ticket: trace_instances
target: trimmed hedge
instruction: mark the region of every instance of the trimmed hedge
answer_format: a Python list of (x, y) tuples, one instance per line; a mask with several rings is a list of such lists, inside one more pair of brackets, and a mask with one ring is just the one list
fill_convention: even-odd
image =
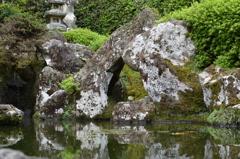
[(105, 35), (109, 35), (118, 28), (122, 25), (132, 20), (135, 16), (141, 12), (141, 10), (147, 7), (156, 8), (159, 12), (161, 16), (172, 11), (179, 9), (183, 7), (191, 6), (191, 5), (194, 0), (136, 0), (97, 0), (93, 1), (89, 0), (79, 0), (79, 4), (75, 8), (75, 14), (77, 18), (77, 26), (83, 28), (88, 28), (93, 31)]
[(62, 32), (62, 33), (66, 38), (67, 40), (72, 42), (74, 43), (78, 43), (83, 45), (90, 46), (91, 49), (96, 51), (108, 38), (107, 36), (104, 36), (85, 28), (80, 28), (72, 30), (71, 30), (67, 32)]
[(238, 0), (204, 0), (200, 3), (194, 3), (191, 7), (178, 11), (173, 12), (164, 17), (163, 21), (173, 18), (182, 20), (186, 21), (190, 29), (190, 36), (194, 41), (195, 45), (197, 48), (197, 54), (195, 58), (195, 65), (200, 68), (204, 68), (212, 64), (216, 64), (222, 67), (228, 68), (239, 67), (240, 65), (240, 23), (239, 19), (240, 15), (240, 6)]

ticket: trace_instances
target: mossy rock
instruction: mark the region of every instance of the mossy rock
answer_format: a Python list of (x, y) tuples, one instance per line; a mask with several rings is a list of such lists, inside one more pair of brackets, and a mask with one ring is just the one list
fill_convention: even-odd
[(163, 60), (168, 64), (166, 65), (170, 66), (178, 78), (178, 80), (188, 85), (191, 89), (192, 90), (185, 90), (185, 92), (181, 92), (181, 91), (178, 93), (179, 97), (179, 101), (174, 101), (167, 96), (166, 94), (162, 94), (162, 98), (160, 103), (156, 104), (160, 106), (159, 110), (164, 111), (167, 116), (176, 116), (174, 115), (178, 114), (181, 116), (187, 116), (200, 113), (207, 111), (207, 109), (203, 99), (203, 94), (201, 85), (199, 81), (198, 72), (191, 66), (191, 62), (187, 62), (184, 66), (177, 66), (170, 64), (172, 63), (167, 60)]

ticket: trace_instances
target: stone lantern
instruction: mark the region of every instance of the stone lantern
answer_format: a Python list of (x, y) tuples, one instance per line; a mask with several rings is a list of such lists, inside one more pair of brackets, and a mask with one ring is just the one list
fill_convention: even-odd
[(56, 30), (65, 31), (76, 28), (75, 21), (76, 23), (76, 18), (73, 12), (74, 12), (74, 5), (78, 4), (78, 0), (49, 0), (49, 4), (51, 5), (51, 9), (50, 11), (46, 11), (44, 16), (47, 20), (49, 23), (48, 25), (47, 23), (47, 28), (49, 28), (51, 30)]

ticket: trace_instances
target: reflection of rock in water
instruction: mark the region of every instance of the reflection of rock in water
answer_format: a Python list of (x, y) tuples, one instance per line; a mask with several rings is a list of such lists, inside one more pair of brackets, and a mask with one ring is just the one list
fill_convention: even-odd
[(145, 159), (168, 159), (172, 158), (181, 159), (192, 159), (195, 157), (187, 157), (186, 154), (185, 154), (181, 156), (180, 156), (179, 152), (180, 144), (173, 144), (171, 147), (167, 148), (163, 148), (162, 144), (160, 143), (155, 143), (157, 144), (153, 144), (150, 148), (147, 154)]
[(204, 159), (212, 159), (213, 155), (212, 150), (212, 145), (210, 141), (208, 140), (207, 139), (206, 144), (204, 148)]
[(65, 150), (69, 143), (68, 142), (67, 132), (62, 130), (64, 130), (62, 123), (50, 121), (51, 122), (45, 122), (47, 121), (43, 122), (39, 122), (38, 124), (35, 124), (36, 140), (37, 141), (39, 145), (38, 146), (39, 151), (46, 156), (55, 156), (55, 159), (61, 159), (61, 156), (59, 156), (59, 152), (63, 150)]
[(123, 126), (119, 127), (115, 127), (115, 129), (119, 129), (130, 130), (128, 134), (115, 134), (114, 137), (118, 142), (118, 143), (123, 144), (139, 144), (144, 145), (148, 147), (150, 145), (154, 143), (154, 135), (148, 132), (144, 127), (145, 126)]
[(7, 147), (15, 144), (22, 139), (23, 139), (23, 135), (21, 129), (17, 128), (19, 129), (14, 129), (10, 130), (5, 128), (6, 129), (1, 130), (3, 129), (0, 129), (0, 148)]
[[(65, 148), (65, 142), (64, 144), (62, 138), (64, 135), (65, 137), (64, 132), (57, 130), (62, 130), (62, 125), (58, 123), (52, 122), (42, 122), (44, 123), (39, 123), (37, 128), (36, 129), (36, 135), (37, 141), (41, 142), (40, 143), (39, 150), (48, 150), (52, 149), (59, 150), (64, 150)], [(62, 137), (57, 137), (60, 136)]]
[(86, 125), (81, 129), (83, 130), (79, 130), (76, 132), (77, 140), (79, 140), (82, 142), (81, 147), (81, 153), (79, 157), (82, 159), (88, 159), (92, 158), (97, 159), (108, 159), (109, 157), (107, 145), (108, 143), (108, 137), (106, 134), (102, 134), (96, 133), (101, 128), (91, 123), (87, 125)]

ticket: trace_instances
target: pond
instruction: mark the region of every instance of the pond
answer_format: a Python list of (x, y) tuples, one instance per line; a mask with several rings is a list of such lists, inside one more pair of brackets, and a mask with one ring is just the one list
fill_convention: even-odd
[(219, 128), (215, 128), (203, 125), (177, 124), (164, 123), (160, 124), (116, 124), (109, 122), (85, 122), (77, 121), (73, 122), (69, 121), (40, 121), (28, 119), (25, 119), (20, 126), (0, 126), (0, 148), (9, 148), (19, 150), (30, 156), (42, 157), (52, 159), (118, 159), (203, 159), (233, 159), (240, 158), (240, 130), (236, 129)]

